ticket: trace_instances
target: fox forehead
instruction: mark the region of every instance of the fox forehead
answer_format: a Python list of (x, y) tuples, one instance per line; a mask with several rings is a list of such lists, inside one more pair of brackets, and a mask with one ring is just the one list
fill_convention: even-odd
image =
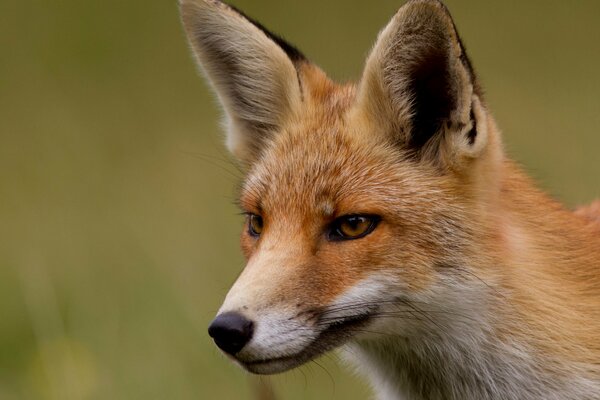
[(352, 212), (374, 212), (383, 207), (391, 194), (389, 188), (401, 186), (400, 182), (406, 179), (400, 170), (393, 174), (399, 154), (392, 153), (382, 145), (375, 143), (368, 145), (354, 136), (352, 128), (348, 126), (346, 115), (333, 117), (329, 116), (330, 122), (324, 122), (301, 117), (278, 133), (249, 172), (242, 190), (241, 202), (244, 208), (259, 212), (263, 211), (272, 213), (286, 205), (307, 212), (309, 207), (325, 215), (342, 214)]
[(243, 186), (241, 202), (243, 208), (250, 212), (274, 214), (279, 211), (288, 215), (293, 211), (308, 215), (320, 214), (332, 216), (354, 213), (374, 213), (399, 212), (390, 208), (391, 203), (405, 207), (416, 200), (415, 195), (424, 196), (440, 191), (440, 186), (436, 186), (430, 172), (406, 156), (402, 151), (374, 138), (367, 140), (369, 128), (353, 122), (353, 117), (346, 114), (338, 116), (335, 121), (324, 123), (311, 123), (306, 119), (292, 124), (278, 134), (249, 172)]

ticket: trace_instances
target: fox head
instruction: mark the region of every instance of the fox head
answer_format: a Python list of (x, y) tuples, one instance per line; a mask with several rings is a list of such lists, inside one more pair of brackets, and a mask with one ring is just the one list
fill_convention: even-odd
[(237, 10), (217, 0), (180, 0), (182, 19), (193, 53), (223, 106), (227, 127), (227, 147), (247, 169), (239, 203), (248, 217), (240, 239), (248, 263), (227, 296), (209, 330), (217, 345), (245, 368), (254, 373), (277, 373), (297, 366), (329, 350), (352, 341), (368, 341), (392, 331), (408, 336), (424, 333), (432, 322), (423, 316), (422, 308), (455, 310), (459, 307), (480, 307), (475, 296), (467, 296), (469, 276), (461, 269), (479, 250), (477, 216), (493, 206), (497, 168), (503, 155), (494, 123), (485, 106), (474, 72), (447, 9), (437, 0), (413, 0), (404, 5), (380, 33), (357, 84), (336, 84), (296, 49)]

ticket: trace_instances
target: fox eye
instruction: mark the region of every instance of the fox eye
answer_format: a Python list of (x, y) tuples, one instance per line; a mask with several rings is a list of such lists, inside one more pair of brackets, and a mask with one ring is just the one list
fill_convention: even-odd
[(263, 227), (263, 220), (261, 216), (254, 214), (249, 214), (248, 219), (248, 231), (250, 235), (254, 237), (258, 237), (262, 233)]
[(366, 215), (349, 215), (338, 218), (334, 221), (328, 234), (329, 240), (334, 241), (358, 239), (367, 235), (373, 231), (377, 225), (380, 219), (378, 216)]

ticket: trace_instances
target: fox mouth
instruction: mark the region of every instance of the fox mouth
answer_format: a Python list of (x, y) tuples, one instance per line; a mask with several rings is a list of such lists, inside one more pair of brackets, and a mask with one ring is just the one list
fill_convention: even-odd
[(346, 342), (351, 338), (372, 319), (374, 313), (348, 317), (331, 324), (318, 335), (312, 342), (299, 352), (295, 354), (267, 359), (251, 360), (236, 360), (240, 365), (251, 373), (260, 374), (277, 374), (295, 368), (316, 358), (326, 352), (340, 346)]

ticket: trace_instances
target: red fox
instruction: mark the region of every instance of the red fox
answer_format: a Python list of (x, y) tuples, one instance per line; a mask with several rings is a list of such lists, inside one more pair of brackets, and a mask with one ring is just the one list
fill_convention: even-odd
[(240, 239), (247, 263), (208, 330), (218, 347), (244, 368), (255, 374), (273, 374), (289, 370), (337, 348), (366, 375), (379, 399), (538, 400), (600, 399), (600, 203), (572, 213), (545, 194), (504, 154), (500, 132), (485, 102), (474, 71), (447, 8), (438, 0), (409, 0), (379, 34), (358, 84), (336, 84), (294, 47), (230, 5), (217, 0), (180, 0), (182, 19), (193, 53), (224, 107), (227, 129), (227, 146), (247, 171), (239, 200), (247, 219)]

